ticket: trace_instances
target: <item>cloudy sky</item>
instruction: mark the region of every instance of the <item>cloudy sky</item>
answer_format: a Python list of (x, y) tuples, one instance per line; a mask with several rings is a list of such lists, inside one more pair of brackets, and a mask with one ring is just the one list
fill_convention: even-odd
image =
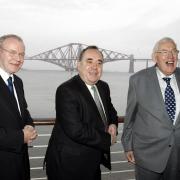
[(180, 0), (97, 0), (18, 0), (0, 0), (0, 23), (1, 21), (0, 35), (11, 33), (19, 34), (24, 39), (26, 46), (26, 54), (30, 56), (74, 42), (77, 42), (90, 45), (90, 44), (94, 44), (102, 48), (111, 50), (127, 54), (133, 54), (137, 58), (142, 57), (149, 58), (154, 44), (157, 40), (165, 36), (169, 36), (175, 39), (180, 48)]

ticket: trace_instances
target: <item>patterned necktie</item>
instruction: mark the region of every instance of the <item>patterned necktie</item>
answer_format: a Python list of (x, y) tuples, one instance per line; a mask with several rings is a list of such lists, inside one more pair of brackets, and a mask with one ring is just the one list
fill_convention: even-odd
[(8, 83), (8, 87), (11, 94), (14, 95), (13, 85), (12, 78), (13, 77), (10, 77), (7, 79)]
[(163, 78), (163, 79), (167, 84), (165, 91), (165, 103), (166, 109), (171, 120), (173, 121), (175, 119), (176, 107), (175, 95), (173, 90), (170, 84), (170, 82), (171, 78)]
[(94, 100), (98, 109), (99, 112), (101, 116), (103, 122), (106, 128), (107, 126), (107, 121), (106, 116), (103, 109), (102, 105), (99, 98), (98, 93), (95, 86), (93, 86), (91, 87), (94, 93)]

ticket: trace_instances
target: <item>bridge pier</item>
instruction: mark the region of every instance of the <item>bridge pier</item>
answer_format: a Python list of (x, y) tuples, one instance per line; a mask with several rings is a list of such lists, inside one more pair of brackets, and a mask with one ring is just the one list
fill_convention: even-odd
[(129, 73), (134, 73), (134, 56), (132, 55), (130, 55), (130, 60), (129, 69)]
[(146, 70), (148, 67), (148, 58), (146, 61)]

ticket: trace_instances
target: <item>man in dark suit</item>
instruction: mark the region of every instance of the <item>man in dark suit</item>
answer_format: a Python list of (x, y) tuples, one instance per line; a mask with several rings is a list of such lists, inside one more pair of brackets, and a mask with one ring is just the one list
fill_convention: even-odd
[(0, 180), (30, 180), (30, 172), (27, 143), (31, 142), (32, 140), (36, 138), (37, 134), (33, 126), (32, 119), (27, 109), (27, 105), (25, 100), (22, 80), (14, 74), (20, 69), (24, 61), (25, 47), (23, 41), (19, 36), (15, 35), (5, 35), (0, 38)]
[[(75, 76), (58, 87), (56, 94), (56, 122), (49, 143), (46, 155), (46, 169), (48, 180), (100, 180), (101, 178), (100, 164), (103, 164), (110, 169), (110, 145), (116, 142), (117, 124), (118, 124), (117, 117), (117, 113), (111, 102), (109, 86), (103, 81), (99, 80), (102, 74), (103, 56), (96, 46), (89, 46), (81, 52), (77, 67), (79, 74)], [(101, 110), (98, 110), (99, 106), (94, 102), (97, 101), (97, 95), (101, 106)]]
[(135, 172), (137, 180), (180, 180), (180, 117), (179, 113), (180, 109), (180, 69), (176, 67), (179, 53), (176, 43), (170, 38), (163, 38), (157, 42), (153, 50), (153, 59), (156, 64), (155, 66), (141, 71), (130, 77), (128, 97), (126, 116), (123, 130), (122, 141), (128, 161), (135, 164)]

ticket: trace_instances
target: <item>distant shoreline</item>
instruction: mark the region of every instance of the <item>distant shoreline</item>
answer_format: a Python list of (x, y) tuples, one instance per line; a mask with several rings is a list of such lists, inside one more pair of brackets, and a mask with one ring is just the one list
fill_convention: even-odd
[[(69, 71), (62, 70), (58, 69), (60, 70), (54, 69), (55, 70), (51, 69), (33, 69), (21, 68), (20, 72), (21, 71), (37, 71), (35, 72), (39, 71), (43, 71), (41, 72), (45, 71), (43, 72), (48, 71), (46, 72), (50, 71), (59, 72), (57, 71), (62, 72), (73, 73), (74, 74), (77, 72), (75, 71), (71, 71), (73, 72)], [(105, 70), (102, 72), (107, 73), (116, 73), (129, 74), (129, 72), (114, 71), (109, 71)]]

